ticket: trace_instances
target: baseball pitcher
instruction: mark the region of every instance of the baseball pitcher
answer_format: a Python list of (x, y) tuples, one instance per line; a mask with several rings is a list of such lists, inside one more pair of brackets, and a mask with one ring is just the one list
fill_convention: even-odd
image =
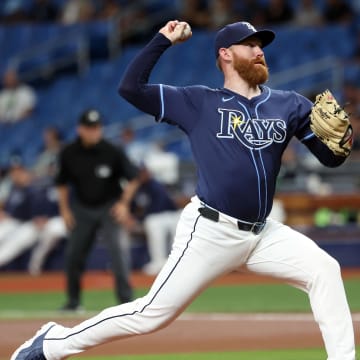
[(224, 76), (223, 87), (214, 89), (204, 86), (180, 87), (149, 83), (150, 74), (161, 55), (172, 45), (188, 40), (191, 36), (191, 30), (187, 22), (169, 21), (140, 52), (128, 67), (120, 83), (120, 94), (139, 109), (154, 116), (157, 121), (175, 124), (188, 135), (197, 167), (198, 179), (196, 194), (184, 209), (179, 220), (172, 250), (166, 263), (158, 275), (147, 295), (132, 302), (103, 310), (100, 314), (71, 328), (49, 322), (30, 340), (15, 351), (11, 360), (61, 360), (109, 341), (152, 332), (165, 326), (175, 319), (194, 298), (216, 278), (228, 272), (245, 269), (254, 273), (270, 275), (301, 289), (308, 294), (314, 317), (320, 327), (329, 360), (355, 360), (354, 334), (352, 320), (344, 289), (338, 262), (321, 249), (309, 238), (289, 227), (269, 217), (282, 155), (292, 137), (297, 137), (325, 166), (336, 167), (343, 163), (351, 151), (352, 129), (347, 115), (328, 91), (320, 94), (314, 104), (296, 92), (275, 90), (264, 85), (269, 77), (263, 49), (273, 41), (275, 34), (269, 30), (256, 30), (250, 23), (240, 22), (227, 25), (216, 33), (214, 49), (217, 66)]

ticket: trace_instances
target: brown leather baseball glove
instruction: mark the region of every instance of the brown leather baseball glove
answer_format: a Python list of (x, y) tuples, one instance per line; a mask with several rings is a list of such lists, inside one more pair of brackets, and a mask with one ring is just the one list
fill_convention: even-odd
[(311, 111), (310, 116), (311, 121), (310, 126), (315, 135), (332, 150), (335, 155), (347, 157), (350, 154), (352, 146), (353, 132), (348, 115), (342, 107), (340, 107), (337, 101), (329, 90), (325, 90), (324, 92), (316, 96), (316, 99)]

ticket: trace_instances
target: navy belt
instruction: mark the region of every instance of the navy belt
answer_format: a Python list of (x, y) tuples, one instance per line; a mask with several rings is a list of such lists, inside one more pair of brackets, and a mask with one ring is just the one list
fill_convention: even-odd
[[(251, 223), (243, 222), (239, 220), (237, 220), (237, 226), (239, 230), (246, 231), (250, 231), (256, 235), (260, 233), (263, 229), (266, 223), (267, 222), (259, 222)], [(218, 211), (214, 209), (204, 206), (205, 207), (200, 207), (198, 210), (201, 215), (206, 218), (213, 221), (218, 222), (219, 220), (220, 215)]]

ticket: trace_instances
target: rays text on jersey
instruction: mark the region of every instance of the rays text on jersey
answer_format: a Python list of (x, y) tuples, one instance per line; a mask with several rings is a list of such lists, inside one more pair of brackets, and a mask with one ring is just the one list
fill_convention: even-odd
[(244, 114), (240, 111), (236, 110), (224, 109), (218, 109), (220, 117), (219, 118), (219, 131), (216, 135), (217, 138), (229, 138), (231, 139), (236, 138), (245, 146), (252, 149), (262, 149), (274, 143), (281, 143), (285, 141), (286, 137), (286, 124), (284, 120), (280, 119), (249, 119), (245, 120)]

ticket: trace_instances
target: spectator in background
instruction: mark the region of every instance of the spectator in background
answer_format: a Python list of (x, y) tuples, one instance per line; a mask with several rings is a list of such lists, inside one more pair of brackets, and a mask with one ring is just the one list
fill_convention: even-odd
[(96, 15), (96, 18), (105, 20), (107, 19), (111, 19), (121, 14), (121, 7), (119, 3), (115, 0), (101, 0), (99, 8), (100, 8)]
[(7, 264), (36, 243), (37, 239), (37, 230), (34, 223), (31, 220), (32, 216), (31, 199), (32, 196), (31, 191), (32, 180), (31, 173), (20, 163), (14, 162), (10, 167), (10, 175), (12, 183), (10, 191), (6, 200), (0, 213), (0, 267)]
[[(77, 129), (78, 138), (63, 148), (59, 157), (59, 170), (55, 180), (59, 194), (59, 206), (61, 215), (69, 232), (66, 257), (67, 302), (61, 310), (74, 311), (79, 310), (81, 292), (80, 279), (85, 267), (87, 257), (99, 231), (102, 231), (104, 241), (108, 247), (112, 267), (115, 277), (117, 299), (120, 304), (132, 300), (132, 290), (128, 277), (127, 255), (125, 247), (121, 242), (119, 223), (128, 226), (132, 221), (129, 209), (129, 205), (137, 187), (137, 171), (129, 161), (123, 152), (103, 139), (102, 120), (100, 113), (96, 110), (90, 109), (81, 115)], [(128, 181), (126, 186), (120, 186), (124, 179)]]
[(351, 6), (344, 0), (325, 0), (325, 4), (323, 12), (323, 16), (325, 21), (330, 24), (333, 23), (348, 23), (352, 21), (353, 17), (353, 12)]
[(41, 274), (45, 265), (47, 259), (58, 243), (65, 238), (67, 234), (67, 230), (63, 220), (60, 216), (55, 216), (50, 218), (49, 218), (42, 224), (41, 229), (38, 235), (38, 239), (29, 259), (28, 270), (31, 275), (36, 276)]
[(147, 168), (155, 179), (165, 185), (169, 187), (176, 186), (179, 180), (179, 164), (180, 162), (178, 156), (173, 152), (166, 151), (164, 145), (161, 141), (152, 143), (144, 159), (144, 163)]
[(36, 106), (37, 98), (35, 91), (28, 85), (21, 82), (16, 71), (13, 69), (8, 69), (3, 76), (3, 88), (0, 92), (0, 122), (7, 123), (14, 123), (24, 119), (31, 114), (35, 107)]
[(61, 13), (60, 20), (63, 24), (70, 24), (86, 22), (94, 19), (96, 10), (94, 4), (92, 0), (67, 0), (64, 5)]
[(32, 203), (33, 213), (33, 217), (32, 221), (35, 225), (38, 231), (36, 244), (31, 254), (28, 266), (28, 269), (31, 275), (39, 275), (42, 271), (46, 260), (48, 256), (58, 243), (58, 242), (66, 237), (67, 231), (65, 224), (59, 213), (58, 202), (58, 195), (57, 190), (53, 182), (52, 175), (38, 180), (33, 189)]
[(48, 147), (48, 151), (44, 151), (42, 158), (44, 160), (39, 162), (38, 170), (35, 174), (36, 183), (34, 187), (32, 202), (33, 214), (34, 218), (33, 221), (37, 225), (38, 231), (38, 240), (35, 247), (32, 251), (28, 266), (29, 273), (34, 276), (40, 274), (45, 264), (46, 259), (58, 243), (67, 236), (67, 230), (63, 218), (60, 216), (58, 202), (58, 192), (54, 183), (54, 178), (57, 172), (57, 156), (60, 149), (59, 134), (55, 128), (47, 128), (44, 132), (45, 142)]
[(323, 19), (321, 11), (313, 0), (301, 0), (295, 12), (295, 16), (293, 22), (294, 25), (302, 27), (318, 26), (323, 24)]
[(56, 165), (57, 158), (62, 146), (62, 142), (61, 135), (58, 129), (54, 127), (49, 127), (44, 129), (43, 134), (44, 149), (40, 153), (37, 157), (35, 163), (32, 168), (35, 177), (39, 177), (48, 176), (50, 168)]
[(11, 178), (9, 173), (9, 169), (8, 166), (4, 165), (0, 168), (0, 209), (1, 209), (7, 198), (10, 192), (12, 184)]
[(29, 270), (31, 274), (36, 275), (40, 273), (47, 256), (60, 239), (66, 235), (66, 227), (59, 215), (56, 189), (53, 183), (52, 177), (44, 177), (34, 181), (31, 172), (20, 164), (14, 163), (11, 167), (10, 174), (12, 181), (11, 190), (5, 203), (2, 216), (3, 220), (0, 223), (0, 266), (6, 265), (12, 261), (21, 254), (35, 246), (34, 250), (32, 251), (29, 263)]
[(144, 265), (143, 270), (147, 275), (156, 275), (161, 270), (167, 259), (169, 252), (170, 246), (174, 237), (177, 224), (180, 215), (180, 211), (175, 202), (169, 194), (166, 188), (159, 182), (155, 180), (144, 166), (140, 171), (140, 182), (132, 203), (132, 210), (135, 216), (143, 225), (145, 233), (150, 261)]
[(144, 160), (149, 150), (149, 146), (146, 142), (138, 140), (136, 137), (135, 131), (130, 126), (126, 126), (128, 127), (123, 128), (120, 134), (120, 138), (121, 146), (123, 146), (126, 153), (130, 160), (135, 164), (140, 167), (144, 164)]
[(177, 0), (175, 5), (177, 10), (176, 10), (178, 14), (178, 18), (180, 18), (184, 21), (188, 22), (194, 28), (205, 28), (209, 27), (210, 23), (209, 6), (208, 2), (205, 0)]
[(265, 22), (264, 7), (260, 1), (254, 0), (244, 0), (240, 2), (235, 0), (234, 4), (234, 8), (236, 19), (245, 19), (249, 22), (256, 26), (262, 26)]
[(6, 24), (11, 24), (19, 22), (22, 22), (27, 20), (27, 15), (25, 10), (26, 6), (26, 1), (24, 0), (2, 0), (2, 16), (1, 20)]
[(294, 17), (294, 12), (291, 6), (287, 0), (269, 0), (268, 4), (264, 10), (264, 19), (267, 24), (275, 25), (279, 25), (288, 23), (292, 21)]
[(179, 179), (179, 159), (176, 154), (165, 150), (163, 145), (160, 141), (148, 143), (137, 139), (135, 132), (131, 127), (125, 127), (120, 134), (121, 143), (127, 155), (131, 161), (139, 167), (145, 166), (150, 172), (155, 179), (163, 184), (171, 186), (176, 184)]
[(54, 22), (58, 19), (59, 11), (56, 5), (54, 5), (53, 1), (49, 0), (34, 0), (28, 12), (28, 16), (29, 20), (34, 22), (37, 23)]
[[(120, 41), (121, 45), (132, 43), (144, 42), (148, 39), (150, 30), (154, 24), (153, 21), (157, 22), (156, 19), (150, 15), (146, 3), (141, 6), (140, 4), (136, 3), (129, 2), (129, 4), (126, 4), (121, 7), (121, 19), (118, 23), (119, 30), (120, 34)], [(157, 18), (159, 22), (162, 19)]]
[(19, 225), (21, 221), (27, 221), (30, 217), (29, 196), (29, 189), (30, 177), (25, 175), (23, 167), (20, 160), (15, 156), (11, 161), (8, 170), (9, 188), (4, 196), (0, 205), (0, 244), (5, 237), (6, 238), (7, 234), (14, 230)]
[(209, 9), (209, 27), (213, 29), (218, 29), (226, 24), (236, 21), (234, 14), (233, 0), (210, 0)]

